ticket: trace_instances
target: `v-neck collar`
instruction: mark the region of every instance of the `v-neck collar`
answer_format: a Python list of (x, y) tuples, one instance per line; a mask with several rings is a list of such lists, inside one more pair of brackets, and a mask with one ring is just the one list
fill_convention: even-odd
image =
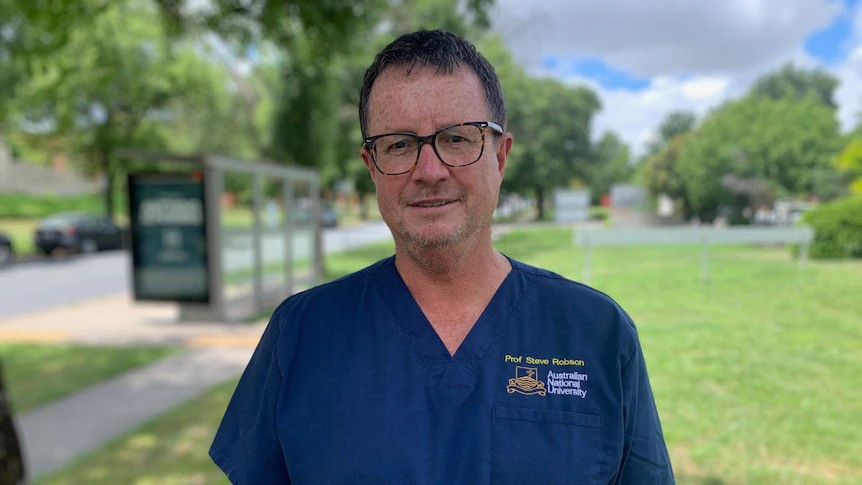
[(393, 255), (382, 272), (382, 288), (387, 288), (392, 292), (385, 296), (393, 311), (403, 333), (410, 343), (417, 356), (426, 365), (436, 385), (440, 387), (472, 387), (475, 381), (475, 368), (502, 330), (508, 323), (509, 316), (523, 293), (523, 283), (516, 276), (516, 262), (507, 257), (512, 267), (471, 329), (453, 356), (448, 350), (412, 295), (397, 269)]

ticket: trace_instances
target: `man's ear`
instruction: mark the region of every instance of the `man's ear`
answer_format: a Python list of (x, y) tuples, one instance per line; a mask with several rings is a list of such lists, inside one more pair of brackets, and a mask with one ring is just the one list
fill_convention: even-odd
[(360, 153), (364, 163), (369, 172), (372, 181), (376, 184), (376, 179), (377, 173), (370, 151), (364, 146), (360, 148)]
[(496, 157), (498, 164), (498, 169), (502, 175), (504, 172), (507, 159), (513, 144), (513, 135), (508, 132), (504, 132), (500, 137), (497, 148)]

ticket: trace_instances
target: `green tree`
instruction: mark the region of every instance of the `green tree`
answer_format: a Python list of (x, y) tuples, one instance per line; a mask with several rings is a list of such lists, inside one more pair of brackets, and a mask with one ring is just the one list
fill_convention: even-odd
[[(538, 79), (529, 76), (515, 61), (498, 36), (489, 35), (482, 38), (477, 46), (495, 67), (506, 99), (508, 130), (513, 133), (515, 143), (507, 163), (502, 191), (534, 195), (538, 219), (544, 218), (546, 198), (553, 189), (568, 186), (574, 183), (587, 184), (591, 175), (598, 177), (598, 172), (590, 170), (596, 163), (596, 155), (591, 144), (591, 120), (600, 107), (598, 96), (591, 89), (581, 86), (570, 86), (549, 78)], [(608, 156), (613, 151), (608, 143)]]
[(590, 164), (586, 167), (585, 174), (586, 181), (591, 190), (592, 203), (598, 203), (602, 195), (610, 192), (610, 188), (613, 184), (625, 182), (630, 179), (633, 174), (634, 170), (630, 162), (630, 153), (629, 148), (614, 132), (605, 132), (593, 148), (594, 153)]
[(778, 71), (766, 75), (758, 79), (750, 91), (751, 96), (764, 97), (775, 100), (786, 98), (801, 100), (810, 96), (820, 103), (835, 109), (834, 92), (840, 82), (834, 76), (820, 69), (808, 70), (796, 67), (791, 62)]
[(0, 70), (0, 84), (3, 88), (0, 92), (0, 114), (3, 114), (3, 103), (8, 101), (14, 94), (13, 87), (44, 67), (44, 61), (57, 49), (65, 45), (71, 33), (78, 28), (87, 28), (92, 18), (100, 13), (110, 4), (110, 0), (6, 0), (0, 3)]
[(862, 133), (853, 137), (836, 158), (836, 162), (838, 169), (842, 171), (851, 181), (850, 189), (853, 193), (862, 194)]
[(678, 136), (689, 132), (695, 129), (697, 118), (694, 113), (687, 111), (674, 111), (667, 115), (659, 126), (657, 132), (655, 140), (648, 144), (647, 151), (648, 157), (657, 152), (667, 145), (672, 139)]
[(185, 135), (183, 130), (167, 130), (184, 116), (179, 103), (195, 103), (199, 109), (215, 101), (211, 88), (219, 86), (215, 78), (225, 79), (212, 63), (201, 58), (195, 46), (175, 44), (165, 38), (155, 9), (144, 1), (116, 1), (89, 20), (89, 28), (76, 30), (70, 34), (64, 45), (46, 60), (46, 69), (27, 83), (21, 103), (25, 118), (40, 127), (42, 138), (61, 141), (68, 151), (78, 156), (85, 173), (104, 176), (105, 183), (105, 211), (113, 216), (115, 185), (125, 171), (125, 161), (117, 155), (119, 148), (163, 148)]
[(680, 174), (679, 165), (680, 155), (690, 133), (673, 136), (661, 149), (647, 158), (642, 164), (643, 178), (648, 191), (655, 197), (663, 193), (671, 198), (681, 210), (684, 218), (690, 217), (692, 210), (683, 176)]
[(712, 220), (721, 206), (734, 209), (739, 214), (750, 201), (732, 189), (733, 185), (754, 186), (765, 180), (777, 195), (807, 196), (816, 193), (815, 181), (818, 173), (832, 168), (831, 161), (840, 146), (838, 122), (832, 109), (811, 97), (800, 99), (789, 97), (776, 100), (770, 98), (750, 96), (740, 100), (729, 103), (709, 116), (685, 141), (675, 163), (694, 215), (706, 220)]
[(526, 93), (530, 93), (529, 100), (524, 96), (515, 97), (520, 103), (516, 109), (511, 102), (512, 112), (509, 123), (509, 129), (520, 142), (515, 144), (511, 154), (506, 187), (510, 189), (531, 189), (536, 201), (537, 217), (544, 218), (544, 206), (547, 195), (555, 188), (567, 186), (577, 179), (586, 184), (589, 163), (592, 153), (590, 141), (590, 125), (592, 118), (600, 107), (599, 99), (593, 91), (586, 87), (570, 87), (556, 80), (526, 78)]
[(671, 198), (682, 211), (684, 217), (690, 217), (691, 207), (682, 178), (678, 170), (678, 158), (687, 135), (696, 129), (697, 118), (694, 113), (686, 111), (674, 111), (665, 116), (657, 130), (656, 139), (647, 146), (647, 154), (638, 165), (638, 170), (650, 194), (654, 197), (664, 194)]

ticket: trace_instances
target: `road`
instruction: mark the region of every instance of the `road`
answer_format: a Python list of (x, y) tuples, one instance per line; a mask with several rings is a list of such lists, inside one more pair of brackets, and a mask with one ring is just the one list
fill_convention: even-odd
[[(11, 265), (0, 270), (0, 320), (41, 310), (72, 304), (76, 302), (130, 291), (130, 254), (124, 251), (111, 251), (96, 254), (38, 259)], [(374, 222), (358, 226), (333, 228), (324, 230), (324, 251), (328, 253), (341, 251), (369, 243), (386, 240), (392, 236), (383, 222)], [(225, 253), (225, 267), (233, 267), (250, 260), (250, 256), (241, 249)], [(308, 244), (297, 244), (297, 250), (308, 249)], [(264, 253), (269, 252), (265, 246)]]

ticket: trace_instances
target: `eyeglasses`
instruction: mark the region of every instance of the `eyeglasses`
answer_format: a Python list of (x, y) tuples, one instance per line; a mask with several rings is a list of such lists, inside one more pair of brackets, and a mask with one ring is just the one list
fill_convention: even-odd
[(400, 175), (412, 171), (418, 161), (421, 149), (424, 144), (430, 144), (438, 158), (448, 167), (463, 167), (477, 162), (483, 154), (485, 142), (485, 131), (489, 129), (499, 135), (504, 133), (502, 127), (496, 123), (485, 121), (467, 122), (443, 128), (430, 135), (422, 136), (410, 133), (389, 133), (366, 138), (363, 144), (371, 153), (374, 164), (378, 171), (386, 175)]

